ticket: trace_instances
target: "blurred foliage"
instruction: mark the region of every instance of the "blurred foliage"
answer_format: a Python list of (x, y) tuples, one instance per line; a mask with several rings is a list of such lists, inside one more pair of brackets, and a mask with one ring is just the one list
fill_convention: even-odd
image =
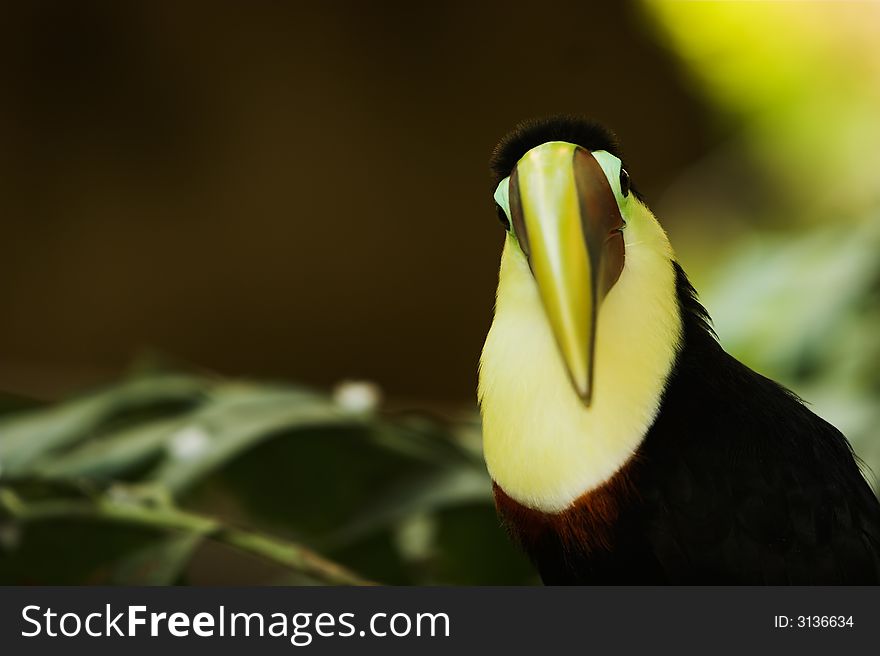
[(820, 2), (679, 2), (667, 0), (647, 0), (645, 4), (660, 28), (660, 34), (714, 107), (718, 122), (734, 123), (736, 137), (754, 157), (753, 163), (771, 183), (777, 200), (790, 199), (791, 220), (841, 223), (859, 219), (851, 214), (877, 205), (880, 192), (877, 163), (880, 156), (880, 46), (877, 38), (880, 10), (878, 3)]
[(357, 583), (367, 580), (401, 584), (450, 584), (531, 582), (535, 576), (507, 539), (494, 514), (490, 484), (480, 457), (478, 423), (474, 417), (448, 423), (420, 415), (378, 413), (372, 406), (341, 394), (336, 399), (297, 387), (225, 381), (179, 374), (141, 374), (110, 388), (43, 409), (9, 412), (0, 417), (0, 583), (173, 583), (178, 582)]
[(880, 470), (880, 402), (880, 228), (880, 221), (852, 226), (846, 233), (836, 228), (814, 229), (791, 241), (782, 236), (745, 243), (719, 274), (712, 292), (713, 315), (723, 343), (729, 350), (761, 372), (788, 385), (809, 402), (813, 410), (843, 431), (867, 466), (867, 477), (877, 490)]
[[(680, 60), (699, 91), (713, 104), (719, 130), (729, 136), (716, 151), (694, 164), (662, 203), (661, 217), (675, 217), (683, 222), (682, 235), (673, 234), (683, 264), (696, 281), (725, 348), (753, 368), (787, 385), (808, 401), (816, 412), (842, 429), (871, 470), (880, 474), (880, 300), (880, 42), (880, 4), (835, 2), (804, 3), (684, 2), (646, 0), (643, 4), (672, 52)], [(745, 165), (747, 176), (730, 174)], [(876, 489), (877, 477), (868, 472)]]

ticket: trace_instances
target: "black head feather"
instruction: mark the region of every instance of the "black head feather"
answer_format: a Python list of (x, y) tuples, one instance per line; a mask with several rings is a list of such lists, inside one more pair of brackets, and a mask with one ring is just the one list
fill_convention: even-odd
[(557, 115), (544, 118), (527, 120), (519, 124), (501, 140), (494, 150), (490, 162), (493, 192), (500, 181), (509, 175), (518, 161), (531, 149), (551, 141), (564, 141), (578, 145), (589, 150), (604, 150), (620, 158), (619, 145), (613, 132), (601, 125), (584, 117), (575, 115)]

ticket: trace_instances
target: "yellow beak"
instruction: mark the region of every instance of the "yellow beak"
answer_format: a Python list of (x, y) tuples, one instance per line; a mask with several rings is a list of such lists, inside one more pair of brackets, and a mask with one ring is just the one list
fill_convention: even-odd
[(566, 142), (550, 142), (530, 150), (518, 163), (511, 176), (509, 190), (511, 215), (514, 233), (527, 257), (538, 287), (544, 308), (574, 388), (585, 404), (590, 405), (594, 389), (593, 366), (598, 311), (603, 299), (620, 275), (624, 262), (623, 221), (613, 192), (601, 167), (589, 151)]

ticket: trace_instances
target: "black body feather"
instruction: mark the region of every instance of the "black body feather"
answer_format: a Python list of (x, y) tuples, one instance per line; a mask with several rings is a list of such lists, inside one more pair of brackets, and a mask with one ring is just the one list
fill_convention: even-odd
[(621, 503), (608, 548), (581, 552), (548, 531), (530, 545), (525, 545), (546, 584), (629, 583), (717, 584), (875, 584), (880, 582), (880, 504), (861, 474), (847, 439), (835, 428), (809, 410), (793, 393), (744, 366), (721, 348), (685, 274), (676, 263), (678, 296), (684, 323), (684, 340), (665, 391), (660, 412), (635, 456), (626, 468), (633, 495)]

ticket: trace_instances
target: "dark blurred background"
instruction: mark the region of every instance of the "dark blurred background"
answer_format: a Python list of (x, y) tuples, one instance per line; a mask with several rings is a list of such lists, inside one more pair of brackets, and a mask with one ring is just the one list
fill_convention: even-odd
[(629, 168), (651, 200), (721, 137), (672, 53), (658, 44), (641, 9), (629, 3), (561, 2), (541, 9), (529, 4), (453, 2), (178, 3), (40, 2), (7, 5), (0, 27), (4, 97), (0, 110), (0, 211), (3, 233), (0, 261), (0, 389), (49, 398), (118, 375), (139, 351), (153, 349), (224, 374), (297, 379), (324, 386), (349, 377), (375, 379), (391, 398), (437, 403), (473, 403), (479, 348), (489, 325), (502, 235), (491, 204), (486, 161), (495, 142), (522, 118), (562, 111), (587, 113), (614, 128), (623, 141)]

